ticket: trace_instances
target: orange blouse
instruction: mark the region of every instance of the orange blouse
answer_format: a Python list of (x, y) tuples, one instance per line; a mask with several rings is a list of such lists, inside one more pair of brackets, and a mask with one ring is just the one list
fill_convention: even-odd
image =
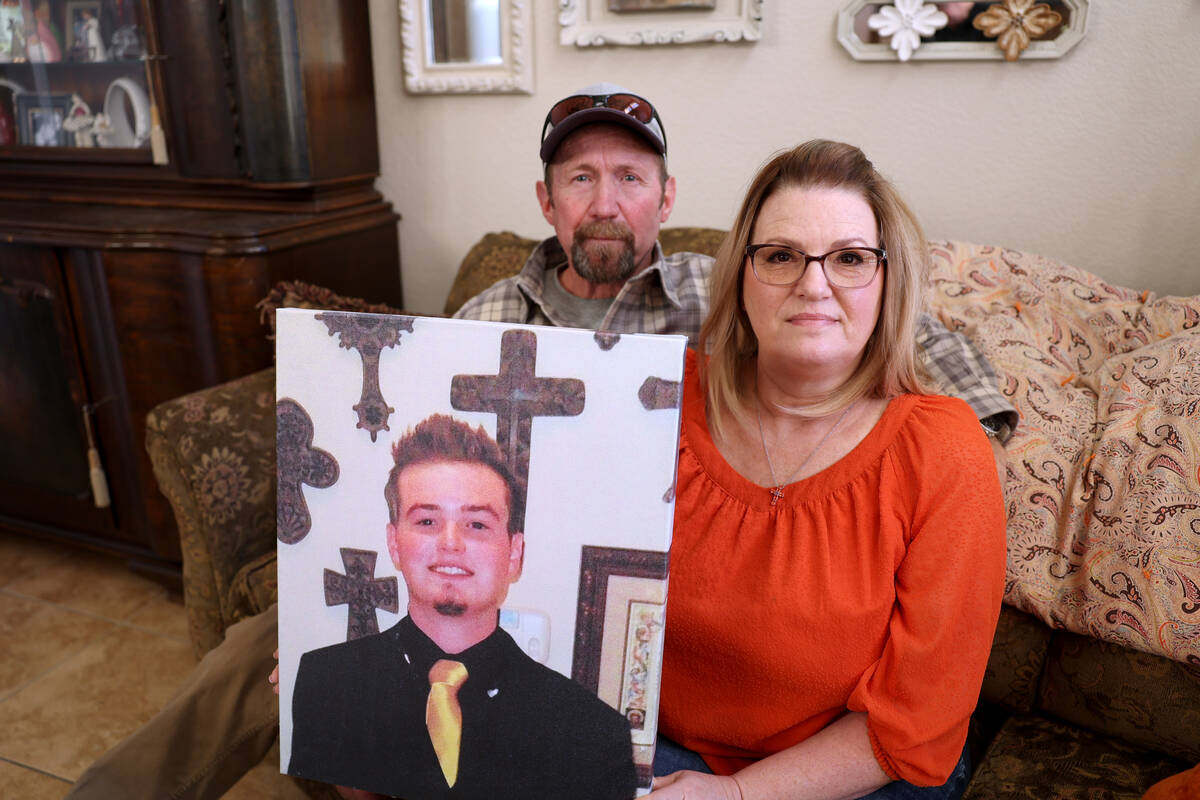
[(660, 707), (659, 732), (702, 755), (715, 773), (727, 774), (806, 739), (849, 711), (866, 712), (872, 749), (885, 774), (918, 785), (941, 785), (958, 762), (981, 684), (1000, 608), (1005, 568), (1005, 513), (992, 453), (978, 421), (962, 400), (938, 396), (904, 395), (893, 399), (873, 429), (849, 454), (822, 472), (785, 487), (783, 498), (772, 508), (769, 490), (745, 480), (724, 461), (709, 434), (694, 354), (689, 352), (685, 384)]

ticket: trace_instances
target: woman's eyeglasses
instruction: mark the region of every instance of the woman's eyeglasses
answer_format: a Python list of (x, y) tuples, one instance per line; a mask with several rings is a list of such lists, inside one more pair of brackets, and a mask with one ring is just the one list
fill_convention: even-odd
[(880, 265), (886, 263), (886, 251), (882, 249), (857, 247), (853, 248), (840, 248), (819, 256), (814, 256), (784, 245), (768, 244), (752, 244), (745, 247), (745, 254), (749, 258), (754, 275), (760, 281), (766, 284), (780, 286), (792, 285), (801, 279), (807, 270), (809, 263), (815, 261), (820, 265), (829, 285), (840, 288), (862, 288), (871, 283)]

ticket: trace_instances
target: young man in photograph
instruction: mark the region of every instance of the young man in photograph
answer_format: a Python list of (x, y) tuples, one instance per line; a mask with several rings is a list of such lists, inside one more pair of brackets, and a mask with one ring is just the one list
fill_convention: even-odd
[(293, 696), (293, 729), (290, 774), (412, 798), (585, 798), (629, 800), (637, 788), (628, 720), (588, 690), (527, 656), (498, 624), (499, 611), (511, 584), (520, 579), (526, 538), (515, 527), (524, 494), (498, 447), (486, 432), (441, 414), (420, 422), (393, 446), (393, 463), (384, 492), (389, 507), (386, 546), (408, 589), (408, 615), (389, 630), (304, 653), (301, 659)]

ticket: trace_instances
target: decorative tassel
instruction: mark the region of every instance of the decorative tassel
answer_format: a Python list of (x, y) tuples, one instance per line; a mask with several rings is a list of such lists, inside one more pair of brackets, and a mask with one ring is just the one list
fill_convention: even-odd
[(107, 480), (95, 441), (92, 428), (91, 417), (98, 404), (89, 404), (82, 407), (88, 448), (87, 455), (89, 466), (89, 473), (94, 503), (97, 508), (107, 508), (112, 504)]
[(151, 116), (150, 141), (153, 163), (157, 165), (164, 165), (168, 163), (166, 140), (156, 103), (152, 103), (150, 108)]
[(100, 508), (110, 507), (111, 501), (106, 476), (101, 464), (98, 449), (89, 446), (88, 452), (89, 472), (95, 507)]

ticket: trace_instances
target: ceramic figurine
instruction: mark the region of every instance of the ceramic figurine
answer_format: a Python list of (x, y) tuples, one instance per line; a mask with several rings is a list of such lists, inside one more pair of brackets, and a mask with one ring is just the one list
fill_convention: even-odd
[(107, 52), (100, 33), (100, 21), (87, 10), (81, 12), (83, 17), (81, 32), (88, 61), (99, 62), (108, 60)]
[(21, 7), (16, 0), (0, 0), (0, 63), (5, 63), (16, 60), (13, 51), (24, 38), (21, 32), (24, 28), (24, 15)]
[(142, 54), (141, 38), (136, 25), (127, 25), (115, 30), (111, 41), (110, 56), (114, 60), (138, 59)]
[(15, 19), (9, 18), (8, 23), (9, 43), (9, 52), (10, 60), (14, 62), (22, 62), (26, 60), (26, 45), (23, 28), (19, 27)]
[(77, 95), (73, 95), (72, 104), (63, 123), (63, 129), (74, 135), (74, 146), (79, 147), (91, 147), (95, 146), (93, 131), (96, 118), (91, 112), (90, 107)]

